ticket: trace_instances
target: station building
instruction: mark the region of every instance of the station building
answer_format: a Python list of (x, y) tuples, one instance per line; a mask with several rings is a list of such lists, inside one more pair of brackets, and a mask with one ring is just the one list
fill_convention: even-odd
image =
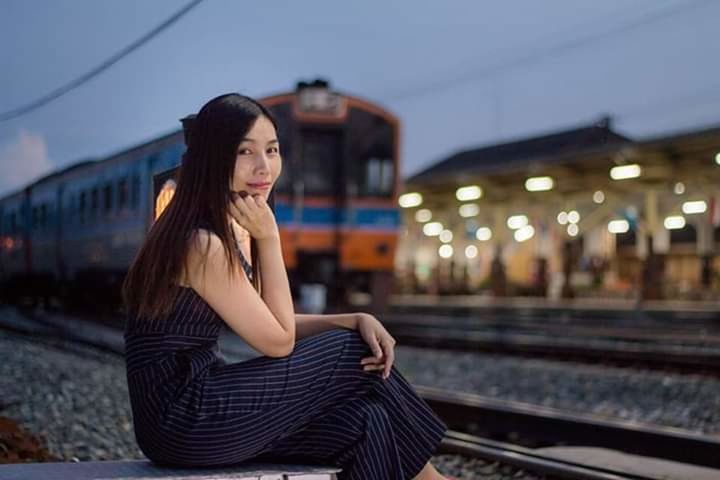
[(594, 124), (532, 137), (460, 151), (408, 178), (399, 201), (403, 215), (403, 228), (396, 258), (397, 291), (401, 293), (527, 295), (555, 298), (586, 297), (649, 299), (720, 299), (720, 204), (720, 126), (638, 140), (614, 131), (608, 117)]

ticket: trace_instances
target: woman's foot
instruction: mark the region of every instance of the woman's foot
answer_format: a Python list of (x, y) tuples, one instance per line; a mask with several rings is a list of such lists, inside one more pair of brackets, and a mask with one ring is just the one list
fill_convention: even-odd
[(446, 477), (441, 474), (436, 470), (432, 464), (428, 462), (422, 470), (418, 474), (413, 480), (459, 480), (453, 477)]

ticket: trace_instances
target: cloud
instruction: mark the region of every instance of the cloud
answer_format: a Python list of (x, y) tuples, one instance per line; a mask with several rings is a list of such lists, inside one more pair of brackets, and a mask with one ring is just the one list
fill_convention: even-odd
[(16, 139), (0, 147), (0, 195), (7, 194), (20, 188), (35, 179), (53, 170), (54, 166), (48, 157), (46, 141), (42, 135), (21, 130)]

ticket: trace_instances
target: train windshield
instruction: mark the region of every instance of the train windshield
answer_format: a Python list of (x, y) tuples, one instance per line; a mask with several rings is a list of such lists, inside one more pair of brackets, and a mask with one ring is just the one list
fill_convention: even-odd
[(336, 195), (342, 183), (337, 175), (342, 154), (341, 143), (342, 138), (339, 131), (305, 130), (302, 136), (302, 172), (304, 187), (306, 195)]
[(388, 197), (393, 195), (394, 180), (394, 134), (392, 126), (383, 117), (361, 110), (351, 109), (348, 123), (348, 154), (350, 178), (356, 179), (357, 191), (357, 196)]

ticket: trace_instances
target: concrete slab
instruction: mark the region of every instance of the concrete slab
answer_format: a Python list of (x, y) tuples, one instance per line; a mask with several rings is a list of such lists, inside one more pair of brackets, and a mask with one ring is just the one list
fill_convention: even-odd
[(326, 467), (311, 465), (296, 465), (249, 463), (230, 467), (208, 468), (171, 468), (158, 466), (148, 460), (133, 460), (129, 461), (98, 461), (71, 463), (58, 462), (0, 465), (0, 477), (4, 480), (44, 480), (48, 479), (61, 480), (232, 480), (336, 480), (336, 474), (342, 470), (336, 467)]

